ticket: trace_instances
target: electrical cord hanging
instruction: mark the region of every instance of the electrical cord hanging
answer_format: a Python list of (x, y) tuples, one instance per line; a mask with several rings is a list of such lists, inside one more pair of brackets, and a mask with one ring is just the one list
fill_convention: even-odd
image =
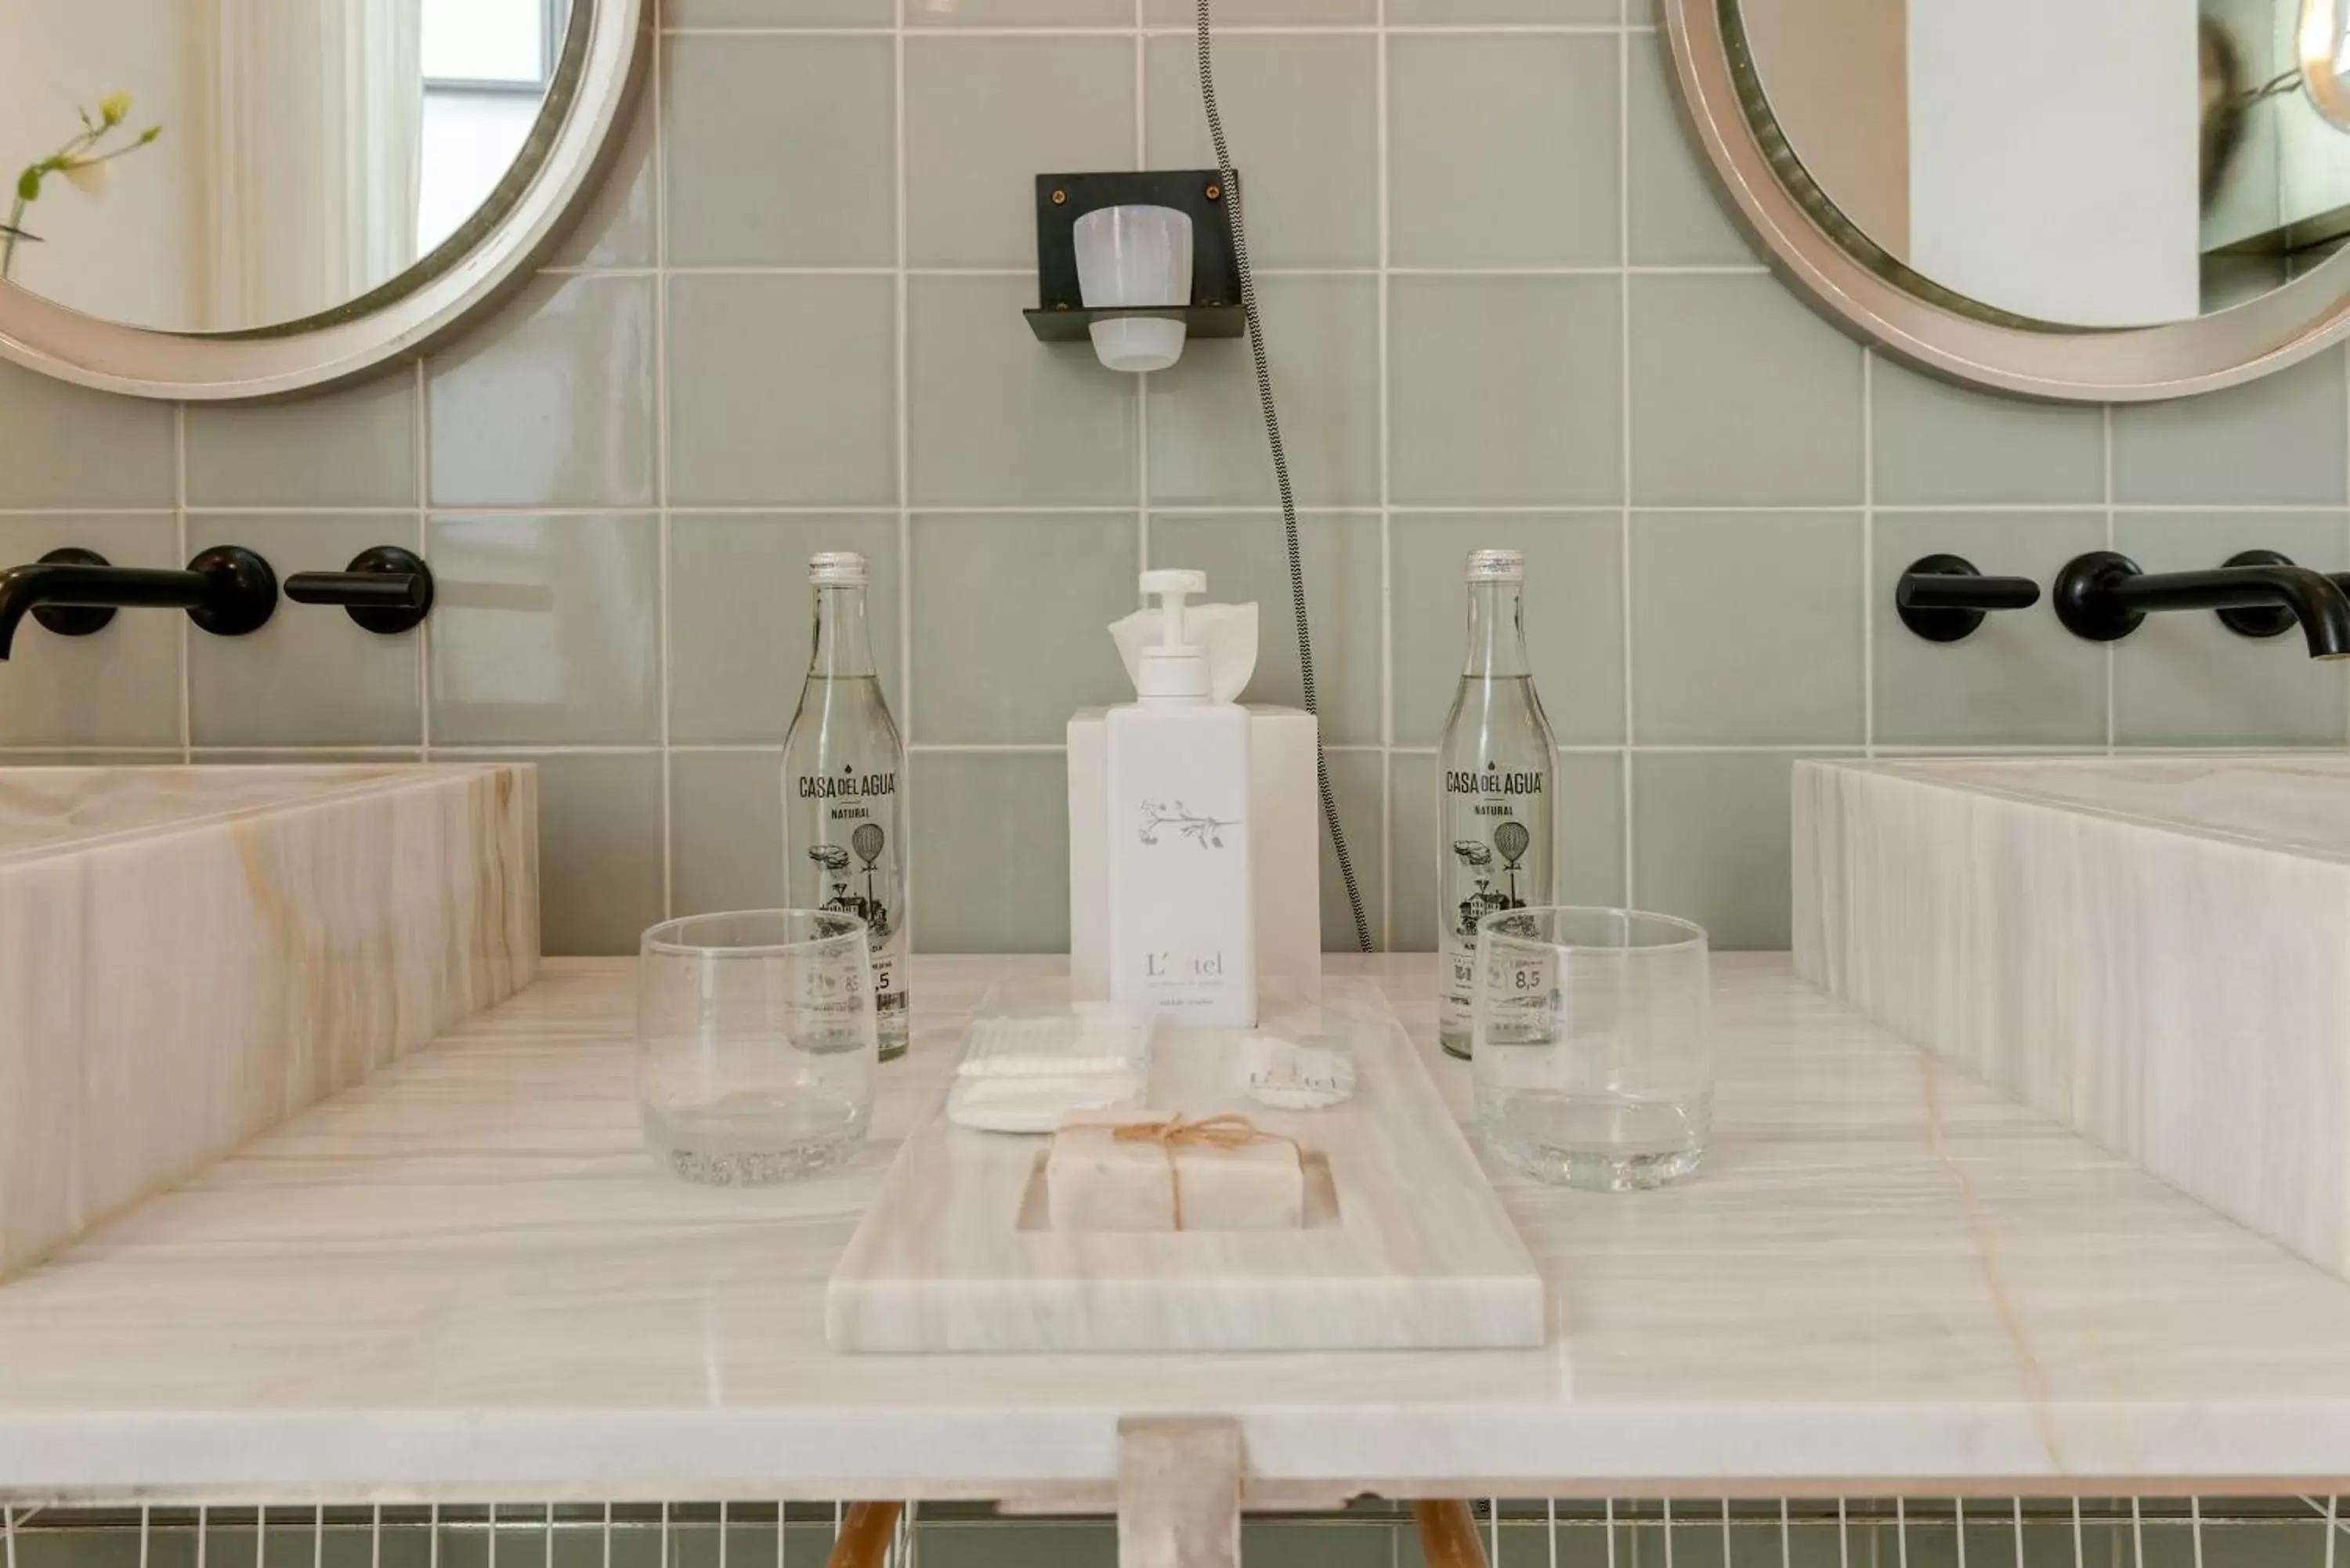
[[(1240, 185), (1221, 120), (1212, 78), (1211, 0), (1197, 0), (1197, 41), (1200, 86), (1229, 218), (1240, 290), (1284, 521), (1305, 710), (1318, 718), (1318, 706), (1295, 500), (1281, 433), (1244, 234)], [(1344, 833), (1316, 722), (1316, 773), (1320, 805), (1346, 890), (1359, 950), (1376, 951), (1355, 869)]]

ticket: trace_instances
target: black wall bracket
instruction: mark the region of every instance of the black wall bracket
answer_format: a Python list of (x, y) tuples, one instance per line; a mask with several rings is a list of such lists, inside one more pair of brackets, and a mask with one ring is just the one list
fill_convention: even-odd
[[(1035, 337), (1048, 343), (1085, 341), (1090, 322), (1126, 316), (1181, 319), (1191, 337), (1233, 337), (1245, 331), (1237, 264), (1221, 172), (1211, 170), (1040, 174), (1036, 178), (1037, 249), (1040, 304), (1024, 313)], [(1076, 217), (1099, 208), (1132, 204), (1160, 205), (1186, 213), (1192, 220), (1193, 276), (1191, 304), (1186, 306), (1088, 309), (1084, 306), (1076, 261), (1074, 227)]]

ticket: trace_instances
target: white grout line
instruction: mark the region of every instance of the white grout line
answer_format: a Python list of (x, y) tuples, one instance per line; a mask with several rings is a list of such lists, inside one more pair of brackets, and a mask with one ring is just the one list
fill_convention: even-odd
[(1629, 39), (1626, 36), (1617, 44), (1618, 231), (1619, 492), (1618, 545), (1619, 644), (1622, 669), (1621, 726), (1625, 747), (1619, 764), (1622, 899), (1628, 908), (1638, 905), (1635, 833), (1637, 815), (1633, 744), (1636, 741), (1633, 561), (1633, 441), (1631, 313), (1629, 107), (1630, 89)]
[(652, 43), (650, 91), (653, 119), (655, 290), (653, 334), (655, 443), (654, 473), (658, 538), (656, 628), (659, 668), (659, 697), (661, 909), (664, 919), (675, 915), (674, 792), (670, 748), (675, 678), (672, 653), (672, 514), (671, 510), (669, 352), (671, 313), (669, 266), (669, 197), (664, 36), (657, 29)]
[(1861, 355), (1861, 425), (1863, 499), (1860, 584), (1862, 606), (1863, 756), (1876, 755), (1876, 492), (1873, 403), (1875, 351), (1864, 346)]
[[(411, 445), (411, 471), (414, 546), (419, 557), (430, 564), (430, 394), (426, 358), (421, 355), (414, 364), (411, 402), (412, 426)], [(432, 673), (434, 631), (431, 616), (417, 629), (417, 684), (419, 712), (419, 760), (431, 761), (432, 701)]]
[[(1221, 36), (1367, 36), (1381, 30), (1400, 34), (1479, 35), (1610, 35), (1621, 32), (1655, 33), (1653, 24), (1484, 22), (1462, 24), (1354, 23), (1350, 24), (1231, 24), (1219, 21), (1214, 31)], [(917, 25), (910, 31), (926, 38), (1125, 37), (1139, 31), (1149, 36), (1185, 37), (1194, 31), (1189, 23), (997, 26), (957, 23), (950, 25)], [(666, 36), (772, 36), (795, 37), (881, 36), (889, 30), (878, 25), (864, 26), (722, 26), (663, 27)]]
[[(892, 167), (894, 244), (893, 255), (895, 424), (898, 492), (894, 523), (897, 555), (899, 725), (900, 740), (910, 756), (918, 749), (911, 720), (915, 683), (912, 641), (913, 611), (912, 503), (910, 482), (910, 349), (909, 337), (910, 284), (908, 190), (906, 0), (895, 0), (892, 10), (893, 134)], [(912, 891), (918, 885), (917, 864), (921, 849), (920, 836), (901, 830), (907, 907), (902, 921), (908, 932), (908, 954), (914, 952)], [(921, 784), (916, 770), (908, 766), (899, 805), (905, 826), (910, 828)], [(784, 1521), (779, 1503), (778, 1530)]]
[[(2103, 507), (2105, 525), (2105, 547), (2109, 550), (2116, 547), (2114, 407), (2109, 403), (2101, 407), (2102, 478)], [(2117, 738), (2116, 715), (2116, 671), (2117, 642), (2108, 642), (2104, 649), (2105, 708), (2105, 745), (2108, 754), (2115, 749)]]
[[(182, 402), (173, 407), (174, 515), (176, 534), (176, 557), (172, 566), (184, 566), (193, 555), (190, 542), (186, 448), (187, 403)], [(176, 618), (178, 672), (178, 741), (183, 763), (192, 762), (192, 623), (184, 614)]]
[[(1388, 0), (1377, 0), (1375, 50), (1375, 189), (1377, 244), (1378, 376), (1377, 399), (1379, 465), (1380, 637), (1380, 948), (1392, 951), (1396, 946), (1395, 902), (1399, 857), (1396, 842), (1394, 624), (1391, 338), (1392, 251), (1391, 214), (1390, 62)], [(1556, 1551), (1554, 1523), (1552, 1554)]]

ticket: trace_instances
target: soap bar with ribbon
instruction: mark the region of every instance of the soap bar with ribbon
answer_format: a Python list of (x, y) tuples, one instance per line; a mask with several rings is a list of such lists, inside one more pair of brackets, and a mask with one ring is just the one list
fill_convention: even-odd
[(1147, 1121), (1069, 1123), (1055, 1132), (1046, 1162), (1047, 1204), (1051, 1227), (1061, 1231), (1214, 1231), (1298, 1229), (1303, 1223), (1304, 1185), (1300, 1152), (1293, 1139), (1260, 1130), (1246, 1116), (1229, 1114), (1197, 1119), (1176, 1116)]

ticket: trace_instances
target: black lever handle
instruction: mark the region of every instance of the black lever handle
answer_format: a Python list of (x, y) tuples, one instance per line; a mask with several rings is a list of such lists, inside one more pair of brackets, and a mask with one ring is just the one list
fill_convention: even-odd
[(1982, 576), (1970, 561), (1953, 555), (1937, 553), (1921, 557), (1908, 566), (1896, 586), (1896, 611), (1911, 632), (1929, 640), (1945, 643), (1959, 641), (1971, 634), (1991, 611), (2028, 607), (2037, 603), (2042, 592), (2036, 584), (2026, 577)]
[(408, 631), (426, 619), (434, 600), (434, 584), (430, 569), (421, 558), (399, 545), (379, 545), (359, 553), (341, 572), (301, 572), (288, 576), (283, 585), (286, 597), (303, 604), (341, 606), (358, 626), (383, 636)]

